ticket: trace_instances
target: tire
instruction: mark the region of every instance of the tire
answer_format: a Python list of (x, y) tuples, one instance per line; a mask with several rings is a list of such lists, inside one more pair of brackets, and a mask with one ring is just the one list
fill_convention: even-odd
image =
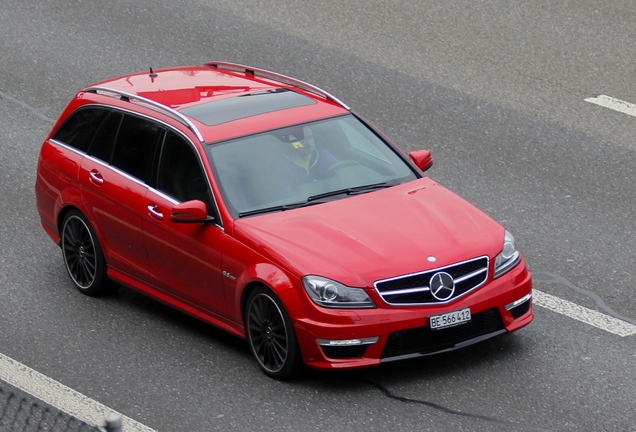
[(61, 234), (61, 246), (64, 260), (67, 271), (76, 288), (85, 295), (95, 296), (106, 294), (112, 286), (106, 275), (107, 268), (101, 247), (92, 228), (86, 218), (78, 210), (71, 210), (63, 219)]
[(302, 359), (297, 339), (291, 321), (282, 304), (275, 294), (265, 287), (259, 287), (252, 292), (248, 299), (245, 312), (245, 322), (247, 339), (251, 350), (259, 365), (266, 375), (278, 380), (289, 380), (298, 375), (302, 366)]

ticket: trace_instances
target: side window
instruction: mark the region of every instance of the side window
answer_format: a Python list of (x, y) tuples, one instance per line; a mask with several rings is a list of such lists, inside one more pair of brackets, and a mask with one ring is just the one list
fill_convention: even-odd
[(194, 149), (185, 139), (173, 132), (169, 131), (166, 136), (160, 158), (157, 182), (157, 189), (163, 193), (181, 202), (197, 199), (202, 201), (207, 205), (209, 213), (213, 208), (211, 196), (205, 174), (200, 164)]
[(90, 108), (81, 108), (72, 114), (53, 136), (54, 139), (77, 149), (83, 152), (87, 151), (92, 140), (99, 127), (110, 111), (102, 108), (92, 107)]
[(145, 119), (138, 117), (129, 115), (125, 115), (120, 127), (112, 156), (111, 165), (112, 165), (143, 181), (147, 181), (151, 173), (152, 164), (161, 134), (163, 133), (163, 129), (157, 124)]
[(115, 140), (123, 115), (124, 114), (112, 111), (103, 123), (98, 132), (88, 152), (92, 156), (102, 160), (110, 164), (112, 154)]

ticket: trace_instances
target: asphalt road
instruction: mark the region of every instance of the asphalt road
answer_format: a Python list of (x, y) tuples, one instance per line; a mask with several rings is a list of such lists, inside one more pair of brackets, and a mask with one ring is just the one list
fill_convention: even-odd
[(259, 371), (245, 343), (126, 289), (101, 300), (76, 294), (65, 272), (59, 250), (42, 231), (34, 206), (33, 188), (38, 148), (58, 114), (80, 87), (104, 78), (143, 69), (224, 60), (275, 70), (324, 87), (381, 127), (404, 149), (429, 148), (436, 164), (429, 174), (502, 222), (517, 238), (541, 291), (634, 324), (636, 320), (636, 204), (636, 118), (585, 102), (586, 97), (604, 94), (635, 103), (636, 11), (632, 0), (515, 2), (495, 0), (477, 2), (408, 0), (386, 1), (235, 0), (73, 1), (4, 0), (0, 5), (0, 312), (0, 352), (158, 431), (333, 430), (636, 431), (636, 336), (620, 337), (537, 305), (535, 321), (525, 330), (450, 354), (344, 374), (310, 373), (292, 384), (273, 381)]

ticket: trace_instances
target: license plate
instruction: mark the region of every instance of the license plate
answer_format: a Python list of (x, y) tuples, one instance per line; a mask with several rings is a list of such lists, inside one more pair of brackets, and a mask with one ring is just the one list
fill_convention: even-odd
[(459, 310), (443, 314), (431, 316), (429, 318), (429, 325), (432, 330), (436, 330), (454, 326), (461, 325), (467, 323), (471, 321), (471, 313), (469, 308)]

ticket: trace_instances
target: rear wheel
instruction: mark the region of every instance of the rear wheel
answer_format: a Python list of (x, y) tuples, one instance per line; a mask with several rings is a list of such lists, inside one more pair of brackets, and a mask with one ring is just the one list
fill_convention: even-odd
[(263, 287), (259, 287), (251, 293), (248, 299), (245, 314), (247, 338), (252, 352), (263, 371), (270, 377), (281, 380), (288, 380), (297, 375), (302, 365), (302, 361), (297, 339), (290, 320), (281, 302), (270, 290)]
[(65, 217), (62, 224), (61, 237), (61, 246), (64, 260), (68, 273), (77, 289), (84, 294), (94, 296), (104, 294), (111, 287), (106, 274), (106, 265), (100, 245), (90, 225), (84, 216), (78, 211), (72, 210)]

